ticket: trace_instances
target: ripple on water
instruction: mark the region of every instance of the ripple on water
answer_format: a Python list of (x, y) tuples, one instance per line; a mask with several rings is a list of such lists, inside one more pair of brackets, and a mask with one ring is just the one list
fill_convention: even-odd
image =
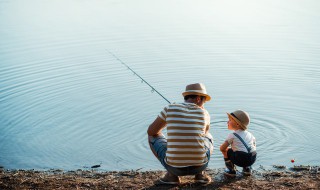
[[(261, 22), (255, 22), (244, 17), (233, 22), (225, 11), (214, 11), (204, 8), (205, 4), (197, 4), (202, 11), (184, 11), (179, 3), (168, 12), (167, 2), (161, 2), (156, 12), (148, 3), (142, 5), (121, 3), (109, 6), (109, 2), (82, 3), (70, 1), (74, 6), (62, 6), (66, 1), (57, 1), (40, 4), (43, 9), (34, 9), (36, 3), (28, 2), (22, 7), (17, 0), (3, 3), (0, 23), (4, 28), (0, 48), (1, 66), (0, 70), (1, 142), (0, 164), (14, 168), (60, 167), (71, 168), (102, 163), (102, 168), (110, 170), (145, 167), (155, 169), (163, 168), (153, 156), (147, 144), (146, 129), (166, 103), (145, 84), (140, 84), (139, 79), (104, 50), (108, 49), (129, 65), (172, 102), (182, 100), (181, 93), (187, 83), (204, 82), (214, 98), (208, 105), (209, 112), (213, 114), (212, 133), (215, 139), (215, 151), (210, 166), (223, 167), (223, 160), (218, 148), (227, 135), (225, 110), (232, 110), (239, 107), (250, 111), (252, 122), (249, 129), (257, 137), (259, 157), (257, 164), (269, 164), (274, 160), (285, 160), (293, 154), (298, 159), (316, 162), (313, 157), (319, 157), (320, 152), (313, 142), (318, 140), (316, 124), (319, 113), (319, 79), (318, 28), (311, 24), (314, 18), (308, 14), (317, 15), (315, 10), (292, 3), (292, 10), (286, 11), (286, 18), (276, 19), (262, 17), (272, 8), (275, 18), (279, 15), (283, 16), (283, 9), (287, 2), (277, 7), (266, 4), (259, 6)], [(259, 28), (246, 27), (246, 24), (258, 24)], [(72, 13), (77, 13), (77, 19), (69, 18)], [(291, 18), (299, 18), (295, 24), (290, 22)], [(123, 10), (133, 17), (123, 16)], [(226, 18), (224, 22), (213, 18)], [(16, 12), (15, 17), (10, 17), (12, 12)], [(144, 16), (151, 11), (150, 18)], [(44, 26), (43, 21), (52, 23)], [(95, 14), (87, 8), (88, 4)], [(131, 20), (140, 20), (139, 24)], [(228, 4), (221, 7), (230, 8)], [(56, 10), (61, 14), (55, 16)]]
[[(295, 151), (297, 151), (296, 147), (291, 146), (288, 142), (290, 142), (292, 137), (296, 136), (299, 131), (294, 128), (289, 126), (294, 124), (293, 123), (282, 118), (280, 119), (278, 118), (266, 117), (266, 115), (261, 113), (250, 113), (251, 121), (248, 130), (253, 133), (256, 138), (257, 142), (257, 146), (258, 158), (256, 164), (266, 165), (275, 164), (279, 163), (270, 163), (271, 160), (278, 161), (283, 160), (279, 158), (285, 157)], [(217, 116), (216, 120), (211, 123), (212, 127), (211, 131), (215, 139), (217, 154), (220, 155), (219, 147), (223, 142), (227, 136), (227, 134), (232, 132), (227, 130), (227, 120), (219, 120), (219, 118), (225, 117), (221, 115), (222, 116)], [(303, 141), (307, 141), (307, 137), (302, 135), (300, 138)], [(213, 156), (213, 162), (222, 162), (218, 160), (222, 158), (217, 159)]]

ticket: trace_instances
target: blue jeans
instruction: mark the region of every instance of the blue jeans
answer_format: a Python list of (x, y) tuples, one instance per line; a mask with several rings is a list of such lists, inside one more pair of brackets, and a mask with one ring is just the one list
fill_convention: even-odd
[(167, 146), (167, 140), (164, 135), (156, 137), (149, 136), (149, 144), (152, 150), (156, 155), (156, 156), (167, 171), (177, 176), (194, 175), (199, 173), (206, 169), (208, 165), (210, 159), (211, 153), (213, 150), (213, 140), (212, 135), (208, 133), (209, 134), (205, 136), (204, 140), (208, 162), (207, 162), (200, 166), (177, 167), (173, 167), (167, 164), (165, 160), (166, 156)]

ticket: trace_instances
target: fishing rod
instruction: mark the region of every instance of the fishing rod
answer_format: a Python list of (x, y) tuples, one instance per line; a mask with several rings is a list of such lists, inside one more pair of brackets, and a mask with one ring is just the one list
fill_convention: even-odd
[(165, 100), (170, 104), (172, 103), (167, 99), (159, 92), (151, 85), (145, 80), (137, 73), (132, 69), (124, 62), (114, 54), (111, 52), (107, 50), (106, 51), (110, 54), (122, 64), (125, 66), (130, 70), (142, 80), (142, 82), (144, 82), (153, 90), (150, 92), (154, 92), (154, 91), (158, 94)]

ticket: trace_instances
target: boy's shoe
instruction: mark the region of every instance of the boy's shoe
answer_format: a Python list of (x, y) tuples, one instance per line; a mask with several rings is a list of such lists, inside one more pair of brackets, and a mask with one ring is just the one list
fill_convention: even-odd
[(195, 182), (206, 184), (206, 183), (210, 183), (211, 181), (211, 177), (207, 175), (203, 172), (201, 172), (195, 175)]
[(225, 160), (225, 164), (227, 168), (225, 170), (224, 174), (231, 177), (235, 177), (236, 175), (236, 169), (235, 165), (230, 161), (232, 160)]
[(243, 175), (250, 176), (251, 174), (251, 167), (243, 167)]
[(232, 160), (226, 160), (225, 163), (226, 167), (230, 170), (235, 170), (235, 165), (230, 161)]
[(179, 176), (174, 175), (169, 173), (170, 172), (167, 172), (164, 177), (163, 177), (159, 179), (160, 183), (164, 184), (168, 184), (175, 185), (180, 184), (180, 180)]
[(228, 168), (226, 168), (224, 172), (224, 175), (231, 177), (235, 177), (236, 175), (236, 170), (231, 170)]

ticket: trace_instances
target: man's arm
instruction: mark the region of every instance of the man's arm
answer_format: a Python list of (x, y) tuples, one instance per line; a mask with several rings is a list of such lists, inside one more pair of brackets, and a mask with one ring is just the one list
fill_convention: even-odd
[(157, 117), (154, 121), (149, 127), (147, 131), (148, 135), (151, 136), (159, 136), (161, 133), (162, 135), (162, 131), (165, 126), (166, 126), (166, 122), (162, 119), (159, 117)]
[(205, 134), (207, 134), (208, 133), (210, 129), (210, 125), (207, 125), (205, 130)]
[(205, 116), (206, 126), (204, 131), (206, 135), (208, 132), (209, 132), (211, 123), (211, 121), (210, 123), (211, 119), (208, 111), (206, 109), (206, 118)]

